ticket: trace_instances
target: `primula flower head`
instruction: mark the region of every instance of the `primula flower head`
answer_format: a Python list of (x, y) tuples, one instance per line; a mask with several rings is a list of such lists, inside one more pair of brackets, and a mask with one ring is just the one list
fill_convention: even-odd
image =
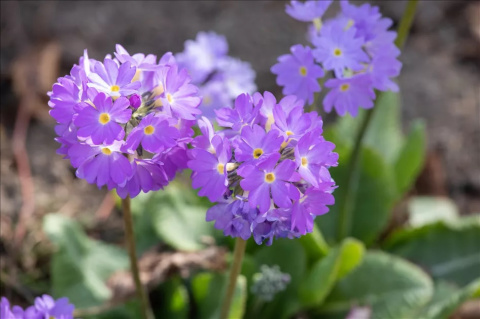
[(215, 227), (224, 231), (224, 235), (246, 239), (252, 236), (257, 243), (270, 245), (275, 237), (295, 238), (312, 231), (314, 217), (328, 211), (327, 205), (333, 205), (333, 192), (335, 185), (328, 172), (328, 168), (337, 165), (338, 155), (332, 152), (334, 147), (333, 143), (325, 141), (321, 134), (322, 119), (314, 113), (303, 113), (303, 101), (294, 96), (286, 96), (277, 103), (277, 99), (269, 91), (262, 94), (256, 92), (253, 97), (248, 94), (242, 94), (237, 97), (234, 109), (224, 108), (217, 111), (217, 123), (225, 128), (216, 132), (208, 119), (204, 118), (198, 121), (202, 134), (193, 140), (193, 149), (188, 150), (188, 166), (192, 171), (192, 186), (199, 189), (199, 195), (208, 197), (210, 201), (218, 203), (207, 211), (207, 221), (215, 221)]
[(193, 135), (192, 127), (196, 116), (201, 113), (198, 109), (201, 100), (196, 86), (190, 83), (190, 77), (186, 70), (179, 68), (172, 53), (165, 53), (157, 64), (157, 56), (138, 53), (131, 56), (122, 46), (117, 45), (114, 60), (108, 55), (102, 62), (89, 58), (87, 52), (80, 58), (79, 65), (74, 65), (69, 75), (58, 79), (49, 93), (51, 114), (58, 123), (55, 131), (59, 135), (56, 139), (61, 145), (57, 153), (65, 156), (77, 170), (76, 176), (100, 187), (107, 186), (108, 189), (117, 189), (121, 198), (137, 196), (140, 191), (146, 192), (163, 188), (175, 175), (177, 171), (185, 169), (187, 160), (186, 149)]
[[(369, 4), (355, 5), (346, 0), (340, 0), (340, 6), (341, 10), (336, 17), (322, 21), (320, 18), (329, 6), (331, 1), (316, 0), (303, 2), (293, 1), (286, 8), (286, 13), (297, 19), (311, 23), (308, 30), (308, 38), (313, 45), (312, 49), (298, 45), (291, 46), (292, 54), (279, 56), (278, 63), (271, 68), (272, 73), (277, 74), (277, 84), (283, 87), (284, 94), (294, 94), (312, 104), (316, 93), (322, 89), (320, 82), (326, 89), (332, 89), (324, 97), (323, 104), (325, 111), (329, 112), (334, 108), (341, 117), (349, 113), (353, 116), (357, 116), (359, 108), (369, 108), (373, 106), (372, 101), (375, 97), (373, 90), (385, 91), (389, 90), (395, 92), (399, 90), (398, 85), (391, 79), (399, 75), (402, 65), (398, 58), (400, 52), (394, 43), (397, 33), (389, 30), (393, 23), (391, 19), (382, 17), (378, 7)], [(311, 69), (322, 70), (309, 77), (306, 71)], [(299, 66), (305, 66), (300, 72), (304, 77), (303, 81), (299, 81)], [(302, 47), (304, 52), (312, 51), (304, 54), (302, 59), (295, 51), (301, 52)], [(352, 90), (347, 90), (346, 86), (351, 86)], [(314, 60), (308, 56), (313, 55)]]
[(176, 58), (180, 67), (187, 69), (192, 79), (192, 83), (199, 87), (202, 98), (199, 108), (202, 112), (202, 115), (210, 119), (215, 119), (215, 110), (226, 107), (232, 107), (234, 99), (240, 94), (245, 92), (251, 94), (256, 90), (255, 79), (255, 73), (250, 64), (246, 62), (228, 55), (228, 44), (225, 37), (214, 32), (199, 32), (194, 40), (186, 40), (183, 52), (176, 54)]

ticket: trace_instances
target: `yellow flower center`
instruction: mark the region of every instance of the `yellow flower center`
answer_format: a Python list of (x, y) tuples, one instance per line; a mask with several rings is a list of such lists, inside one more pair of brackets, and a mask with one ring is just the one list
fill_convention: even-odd
[(288, 136), (290, 136), (294, 134), (292, 131), (287, 131), (286, 134)]
[(342, 84), (340, 87), (340, 91), (344, 92), (348, 90), (350, 88), (350, 84), (346, 83), (347, 84)]
[(110, 120), (110, 117), (108, 113), (101, 113), (99, 117), (99, 123), (103, 124), (103, 125), (107, 124)]
[(146, 135), (150, 135), (154, 133), (155, 129), (152, 125), (149, 125), (144, 128), (144, 132)]
[(265, 174), (265, 181), (269, 183), (271, 183), (275, 181), (275, 177), (274, 173), (269, 173)]
[(307, 75), (307, 68), (305, 66), (301, 66), (299, 70), (300, 75), (305, 76)]
[(105, 147), (101, 149), (102, 153), (106, 155), (110, 155), (112, 152), (109, 148)]
[(111, 85), (111, 91), (114, 92), (118, 92), (120, 89), (121, 88), (117, 85), (113, 85), (112, 87)]
[(207, 95), (203, 97), (203, 104), (206, 105), (210, 105), (212, 103), (212, 99), (211, 96)]
[(263, 154), (263, 150), (259, 148), (255, 148), (257, 149), (254, 149), (253, 154), (253, 156), (256, 160), (257, 159)]
[(166, 97), (169, 103), (172, 103), (173, 99), (173, 97), (169, 92), (168, 94), (167, 92)]
[(308, 159), (306, 157), (302, 157), (301, 160), (301, 165), (303, 166), (307, 166), (308, 164)]
[(223, 175), (224, 173), (224, 164), (219, 163), (217, 166), (217, 170), (219, 173), (219, 174)]
[(342, 51), (338, 48), (337, 48), (335, 49), (334, 50), (334, 56), (338, 57), (342, 55)]

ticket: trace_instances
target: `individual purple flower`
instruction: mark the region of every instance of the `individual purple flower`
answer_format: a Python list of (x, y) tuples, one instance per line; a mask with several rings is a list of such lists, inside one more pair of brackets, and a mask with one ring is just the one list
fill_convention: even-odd
[(200, 114), (201, 112), (197, 107), (201, 104), (201, 99), (197, 96), (198, 88), (192, 84), (189, 83), (190, 79), (186, 70), (182, 69), (179, 73), (177, 65), (171, 66), (166, 74), (163, 84), (164, 92), (160, 98), (167, 114), (176, 116), (183, 119), (194, 120), (196, 115)]
[(49, 92), (50, 98), (49, 104), (52, 108), (49, 113), (57, 122), (62, 123), (70, 123), (75, 112), (74, 109), (75, 105), (81, 102), (81, 92), (80, 88), (76, 85), (74, 81), (65, 77), (58, 79), (58, 83), (54, 84), (51, 92)]
[(142, 191), (145, 193), (162, 189), (168, 184), (168, 177), (163, 166), (163, 163), (157, 160), (147, 159), (136, 159), (134, 162), (133, 175), (123, 187), (117, 187), (117, 194), (122, 198), (126, 198), (126, 196), (135, 197)]
[(198, 83), (202, 82), (213, 72), (214, 72), (220, 59), (227, 55), (228, 49), (228, 44), (224, 36), (211, 32), (199, 32), (197, 35), (195, 40), (187, 40), (185, 43), (185, 48), (184, 52), (177, 54), (176, 57), (179, 65), (189, 70), (193, 82)]
[(106, 184), (111, 189), (113, 185), (124, 186), (127, 181), (131, 178), (134, 173), (130, 162), (123, 154), (121, 150), (124, 141), (114, 141), (113, 144), (93, 146), (86, 144), (77, 144), (72, 146), (69, 150), (69, 154), (73, 166), (78, 168), (76, 172), (77, 177), (87, 180), (90, 183), (96, 183), (99, 188)]
[(313, 230), (313, 224), (315, 216), (321, 215), (327, 213), (329, 209), (326, 205), (334, 205), (334, 198), (332, 194), (326, 191), (316, 190), (313, 188), (308, 188), (303, 197), (293, 205), (291, 212), (291, 230), (297, 231), (300, 235), (305, 235)]
[(325, 97), (323, 103), (325, 111), (330, 112), (334, 106), (335, 109), (340, 116), (344, 116), (348, 112), (354, 117), (358, 115), (358, 111), (359, 107), (367, 109), (372, 108), (374, 104), (373, 101), (375, 98), (375, 93), (372, 86), (372, 80), (370, 74), (359, 74), (350, 78), (342, 79), (330, 79), (325, 84), (326, 87), (331, 89)]
[(231, 99), (236, 98), (239, 94), (246, 93), (252, 94), (257, 89), (254, 81), (256, 75), (249, 62), (242, 61), (239, 59), (227, 56), (218, 62), (218, 71), (214, 79), (224, 83), (225, 91)]
[(223, 108), (215, 111), (217, 116), (216, 118), (219, 125), (230, 128), (234, 131), (238, 132), (246, 125), (250, 125), (254, 124), (258, 122), (258, 116), (261, 103), (255, 104), (252, 98), (249, 94), (244, 93), (238, 96), (235, 100), (234, 109), (227, 108)]
[(397, 84), (390, 79), (397, 76), (398, 76), (402, 67), (402, 63), (394, 57), (385, 55), (380, 55), (373, 58), (370, 67), (370, 73), (373, 87), (378, 90), (383, 91), (389, 91), (398, 92), (399, 88)]
[(210, 119), (214, 119), (216, 115), (215, 110), (225, 107), (230, 107), (232, 103), (231, 100), (230, 95), (226, 89), (225, 91), (225, 82), (218, 80), (214, 80), (216, 81), (211, 81), (200, 88), (200, 95), (203, 96), (201, 106), (200, 104), (199, 109), (202, 113), (202, 115)]
[(318, 139), (319, 131), (313, 131), (302, 136), (295, 147), (295, 161), (298, 167), (298, 172), (303, 179), (317, 188), (321, 180), (319, 177), (321, 167), (324, 166), (328, 167), (337, 166), (338, 158), (338, 154), (332, 152), (335, 146), (332, 142), (324, 141)]
[(241, 200), (235, 200), (230, 203), (220, 203), (208, 209), (206, 216), (206, 221), (215, 221), (214, 227), (224, 231), (225, 236), (239, 237), (246, 240), (252, 236), (251, 227), (252, 223), (258, 215), (258, 209), (250, 207), (248, 203)]
[(207, 117), (201, 117), (197, 122), (200, 130), (202, 134), (194, 138), (192, 142), (192, 146), (206, 150), (211, 153), (215, 153), (215, 149), (212, 144), (212, 140), (215, 135), (214, 128), (212, 124)]
[[(34, 308), (36, 313), (34, 318), (38, 318), (41, 319), (45, 318), (62, 319), (73, 319), (74, 305), (70, 304), (68, 298), (61, 298), (57, 300), (48, 295), (43, 295), (43, 296), (35, 298), (35, 302), (33, 306), (25, 312), (35, 313), (32, 308)], [(33, 318), (26, 315), (25, 314), (25, 318)]]
[(132, 112), (129, 108), (130, 104), (129, 100), (124, 97), (118, 98), (113, 104), (111, 98), (100, 92), (93, 101), (94, 106), (86, 104), (78, 114), (74, 120), (74, 124), (79, 128), (77, 134), (79, 138), (86, 139), (90, 137), (95, 144), (100, 144), (105, 143), (109, 144), (116, 140), (122, 140), (125, 134), (124, 130), (120, 124), (126, 123), (131, 119)]
[(140, 123), (130, 132), (124, 145), (122, 148), (123, 151), (129, 153), (133, 153), (138, 147), (141, 144), (144, 150), (153, 153), (157, 153), (176, 145), (176, 140), (181, 136), (177, 128), (170, 126), (167, 118), (161, 115), (157, 116), (153, 112), (142, 119)]
[(376, 36), (374, 29), (377, 22), (381, 17), (378, 7), (366, 3), (360, 6), (356, 6), (349, 3), (348, 0), (342, 0), (340, 1), (342, 12), (342, 16), (346, 18), (349, 21), (347, 27), (354, 27), (351, 29), (355, 30), (355, 34), (357, 38), (362, 38), (366, 41), (370, 40)]
[(162, 162), (169, 181), (173, 180), (175, 177), (177, 172), (188, 168), (187, 164), (189, 160), (187, 153), (187, 149), (184, 147), (179, 145), (174, 147), (167, 152), (163, 152), (158, 155), (158, 160)]
[(281, 155), (277, 153), (264, 160), (256, 166), (252, 165), (247, 165), (242, 167), (238, 170), (238, 174), (244, 178), (240, 183), (241, 187), (246, 191), (249, 191), (248, 198), (251, 207), (258, 207), (260, 212), (263, 213), (269, 210), (271, 205), (270, 193), (274, 203), (279, 207), (287, 208), (292, 206), (292, 200), (297, 200), (299, 196), (298, 190), (286, 182), (298, 181), (295, 171), (295, 163), (290, 160), (285, 160), (276, 165)]
[[(157, 57), (155, 55), (151, 54), (146, 55), (142, 53), (137, 53), (131, 56), (124, 47), (117, 43), (116, 48), (115, 56), (121, 64), (122, 63), (129, 62), (133, 66), (137, 68), (137, 72), (143, 70), (150, 70), (156, 66), (156, 61)], [(136, 80), (139, 78), (135, 79)]]
[(4, 297), (2, 297), (0, 303), (0, 318), (3, 319), (24, 319), (24, 311), (21, 307), (17, 306), (12, 306), (12, 308), (10, 308), (10, 304), (8, 300)]
[(283, 93), (295, 95), (302, 99), (307, 100), (309, 104), (313, 103), (314, 93), (321, 90), (318, 79), (324, 76), (324, 72), (320, 66), (316, 65), (312, 54), (312, 50), (308, 47), (304, 47), (301, 45), (295, 45), (290, 48), (292, 54), (283, 55), (278, 58), (278, 63), (271, 67), (271, 72), (277, 75), (277, 84), (283, 87)]
[(129, 62), (124, 63), (119, 66), (114, 60), (106, 58), (103, 64), (97, 61), (94, 65), (93, 70), (88, 76), (89, 81), (88, 86), (96, 88), (98, 91), (106, 93), (115, 99), (121, 96), (127, 96), (136, 93), (136, 91), (141, 85), (139, 81), (132, 82), (133, 79), (136, 73), (136, 68), (132, 66)]
[(297, 1), (292, 0), (291, 3), (286, 5), (286, 12), (292, 17), (297, 20), (308, 22), (312, 22), (313, 20), (321, 18), (332, 2), (332, 0), (312, 1), (307, 1), (303, 2)]
[(242, 129), (241, 137), (235, 151), (235, 156), (238, 161), (247, 162), (255, 162), (268, 156), (275, 153), (278, 153), (283, 140), (279, 135), (277, 131), (272, 130), (267, 133), (265, 130), (258, 125), (253, 125), (253, 127), (247, 126)]
[(255, 242), (259, 245), (264, 242), (268, 247), (272, 244), (274, 237), (287, 238), (292, 238), (300, 236), (291, 230), (291, 209), (285, 209), (281, 208), (279, 209), (271, 209), (266, 213), (258, 216), (252, 224), (252, 231)]
[(274, 108), (274, 128), (280, 132), (283, 137), (286, 145), (289, 139), (297, 139), (301, 137), (311, 126), (311, 120), (309, 114), (304, 114), (302, 109), (295, 109), (287, 115), (280, 104)]
[(218, 200), (227, 190), (228, 182), (227, 176), (228, 166), (231, 156), (231, 149), (227, 139), (223, 139), (219, 136), (215, 136), (211, 141), (215, 148), (215, 155), (203, 149), (194, 149), (190, 151), (192, 159), (188, 162), (188, 166), (192, 171), (192, 188), (201, 188), (197, 195), (203, 196), (207, 196), (211, 202)]
[(275, 97), (271, 92), (265, 91), (263, 95), (257, 91), (252, 97), (255, 105), (261, 105), (260, 111), (260, 115), (264, 117), (265, 121), (265, 125), (268, 130), (270, 129), (271, 125), (274, 121), (273, 114), (274, 107), (277, 105), (277, 101)]
[(256, 90), (255, 79), (255, 72), (250, 64), (228, 55), (228, 45), (225, 37), (212, 32), (198, 32), (196, 40), (186, 40), (184, 51), (176, 55), (179, 66), (187, 69), (192, 79), (192, 83), (198, 86), (203, 97), (203, 101), (199, 108), (204, 116), (213, 120), (215, 116), (214, 111), (218, 109), (227, 107), (231, 108), (233, 104), (233, 100), (241, 93), (252, 93)]
[(313, 42), (316, 47), (313, 51), (313, 54), (316, 60), (322, 64), (325, 70), (334, 70), (337, 78), (344, 78), (344, 69), (349, 69), (357, 72), (365, 67), (361, 63), (370, 61), (368, 55), (363, 51), (362, 46), (365, 41), (361, 38), (356, 38), (355, 33), (355, 29), (351, 28), (346, 30), (337, 24), (333, 24), (330, 26), (325, 26), (322, 28), (320, 36), (315, 38)]

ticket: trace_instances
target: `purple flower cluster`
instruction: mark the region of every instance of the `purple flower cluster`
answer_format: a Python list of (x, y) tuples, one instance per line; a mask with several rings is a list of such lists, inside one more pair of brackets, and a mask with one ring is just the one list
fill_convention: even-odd
[(318, 80), (325, 77), (325, 86), (328, 90), (323, 101), (324, 111), (329, 112), (334, 108), (339, 115), (344, 116), (347, 112), (356, 117), (359, 108), (372, 108), (374, 104), (375, 94), (374, 90), (385, 91), (390, 90), (396, 92), (400, 88), (391, 79), (399, 75), (402, 64), (397, 59), (400, 53), (394, 43), (397, 33), (388, 29), (394, 23), (388, 18), (382, 17), (378, 7), (367, 4), (356, 6), (345, 0), (340, 0), (341, 12), (334, 18), (322, 22), (321, 18), (332, 2), (328, 0), (319, 1), (291, 1), (291, 4), (287, 4), (286, 11), (289, 15), (298, 20), (311, 23), (309, 30), (309, 39), (314, 48), (307, 46), (295, 45), (290, 48), (291, 54), (280, 56), (277, 63), (270, 70), (277, 75), (277, 84), (283, 87), (283, 94), (293, 94), (305, 100), (311, 105), (314, 101), (314, 95), (322, 90)]
[(186, 68), (189, 72), (192, 78), (192, 82), (200, 88), (200, 93), (203, 98), (200, 108), (203, 115), (210, 119), (215, 117), (214, 110), (224, 107), (231, 107), (234, 99), (241, 93), (252, 93), (256, 90), (255, 79), (255, 73), (250, 64), (228, 55), (228, 44), (224, 36), (219, 35), (213, 32), (199, 32), (196, 37), (196, 40), (186, 40), (183, 52), (176, 54), (176, 58), (179, 65)]
[(187, 156), (187, 146), (194, 134), (192, 127), (196, 118), (201, 112), (198, 108), (201, 99), (186, 70), (179, 68), (172, 54), (167, 52), (158, 62), (156, 56), (138, 53), (131, 56), (120, 44), (116, 46), (115, 58), (109, 55), (102, 62), (89, 58), (86, 50), (78, 65), (74, 65), (69, 75), (59, 78), (49, 93), (50, 98), (51, 116), (57, 121), (56, 132), (59, 136), (56, 140), (62, 145), (57, 152), (69, 159), (76, 170), (77, 176), (95, 184), (99, 187), (106, 186), (110, 189), (116, 188), (119, 197), (136, 196), (142, 191), (146, 192), (163, 188), (175, 175), (177, 171), (186, 168)]
[(332, 152), (335, 145), (322, 137), (322, 119), (315, 112), (303, 113), (304, 102), (293, 96), (286, 96), (278, 102), (272, 94), (266, 91), (263, 95), (257, 92), (251, 96), (245, 93), (236, 98), (234, 108), (223, 108), (216, 111), (216, 120), (223, 130), (215, 131), (209, 120), (203, 116), (198, 122), (202, 134), (192, 141), (193, 149), (189, 150), (188, 166), (192, 171), (192, 187), (200, 188), (199, 195), (208, 197), (210, 201), (218, 203), (207, 212), (207, 221), (215, 221), (215, 227), (224, 231), (225, 235), (247, 239), (252, 235), (258, 244), (265, 242), (269, 246), (275, 237), (298, 237), (312, 231), (314, 218), (329, 211), (327, 206), (334, 203), (333, 191), (336, 186), (329, 173), (329, 167), (337, 165), (338, 154)]
[(1, 298), (0, 307), (0, 318), (3, 319), (73, 319), (74, 306), (70, 304), (68, 298), (61, 298), (57, 300), (48, 295), (44, 295), (36, 298), (34, 304), (26, 309), (25, 310), (18, 306), (10, 307), (9, 301), (4, 297)]

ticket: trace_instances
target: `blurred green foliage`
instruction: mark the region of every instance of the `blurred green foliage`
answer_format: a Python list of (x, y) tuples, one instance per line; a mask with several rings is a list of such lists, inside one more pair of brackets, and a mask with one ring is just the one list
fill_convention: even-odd
[[(365, 111), (356, 119), (346, 116), (325, 129), (325, 138), (335, 143), (340, 157), (339, 166), (330, 170), (339, 187), (335, 192), (336, 202), (350, 200), (353, 218), (350, 236), (339, 243), (335, 239), (338, 205), (332, 207), (330, 213), (317, 217), (314, 232), (297, 240), (281, 239), (275, 241), (271, 247), (259, 246), (249, 239), (241, 275), (238, 280), (230, 316), (234, 318), (289, 318), (300, 313), (306, 318), (344, 318), (353, 306), (364, 306), (372, 308), (372, 318), (447, 318), (462, 302), (480, 294), (480, 216), (461, 217), (451, 204), (445, 206), (445, 201), (429, 198), (414, 198), (410, 200), (409, 222), (385, 236), (385, 229), (392, 216), (392, 209), (409, 191), (423, 165), (426, 141), (424, 124), (420, 121), (415, 122), (406, 136), (402, 133), (400, 118), (400, 102), (398, 94), (388, 93), (380, 95), (375, 114), (361, 150), (360, 163), (353, 198), (346, 199), (342, 186), (355, 135)], [(104, 282), (113, 272), (126, 269), (128, 265), (126, 253), (122, 248), (90, 239), (77, 222), (54, 214), (45, 217), (44, 230), (57, 249), (51, 263), (51, 292), (56, 296), (66, 296), (81, 310), (100, 305), (109, 299), (110, 293)], [(205, 221), (205, 213), (210, 205), (205, 199), (199, 198), (183, 177), (157, 193), (143, 194), (132, 200), (137, 245), (140, 254), (160, 243), (175, 250), (192, 251), (204, 249), (208, 241), (231, 248), (233, 241)], [(150, 296), (157, 318), (217, 318), (226, 285), (226, 273), (203, 270), (192, 274), (189, 278), (170, 277), (151, 292)], [(259, 272), (262, 265), (279, 265), (281, 272), (290, 274), (291, 280), (286, 289), (280, 292), (269, 302), (257, 298), (250, 290), (253, 275)], [(84, 318), (138, 318), (138, 305), (134, 300), (98, 315)]]

